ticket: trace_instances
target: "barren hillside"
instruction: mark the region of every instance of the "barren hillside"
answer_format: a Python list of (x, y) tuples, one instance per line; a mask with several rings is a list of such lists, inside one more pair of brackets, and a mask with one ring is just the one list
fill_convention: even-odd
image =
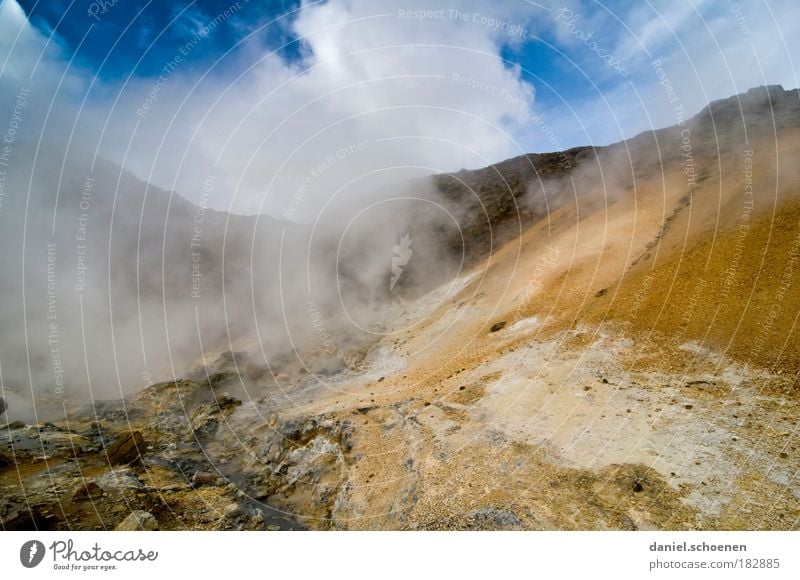
[[(9, 447), (0, 480), (7, 503), (2, 516), (5, 527), (112, 528), (132, 509), (148, 510), (163, 528), (468, 529), (797, 529), (800, 525), (800, 457), (798, 453), (800, 266), (800, 96), (773, 86), (716, 103), (686, 123), (604, 148), (574, 150), (566, 156), (527, 156), (482, 170), (434, 178), (447, 199), (464, 207), (489, 209), (461, 223), (470, 258), (453, 279), (420, 295), (397, 296), (379, 308), (383, 327), (368, 342), (348, 342), (336, 332), (312, 348), (264, 363), (251, 356), (247, 373), (234, 360), (253, 354), (209, 351), (192, 380), (156, 384), (127, 399), (72, 411), (57, 425), (12, 425), (1, 431)], [(130, 458), (107, 455), (108, 446), (137, 430), (141, 435)]]

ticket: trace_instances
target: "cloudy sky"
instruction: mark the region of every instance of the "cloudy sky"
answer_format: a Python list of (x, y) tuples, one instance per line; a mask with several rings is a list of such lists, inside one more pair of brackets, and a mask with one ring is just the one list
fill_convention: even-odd
[(766, 83), (798, 87), (795, 58), (800, 58), (800, 11), (793, 0), (548, 1), (508, 1), (330, 0), (323, 2), (229, 0), (168, 3), (140, 0), (50, 2), (3, 0), (0, 6), (0, 131), (12, 122), (20, 90), (27, 91), (25, 112), (14, 124), (14, 139), (45, 146), (56, 143), (65, 154), (107, 157), (146, 180), (198, 202), (206, 176), (213, 174), (217, 188), (207, 202), (213, 207), (243, 213), (265, 213), (306, 222), (324, 204), (349, 195), (362, 196), (409, 176), (483, 166), (517, 154), (615, 142), (645, 130), (674, 124), (676, 104), (692, 115), (707, 103)]

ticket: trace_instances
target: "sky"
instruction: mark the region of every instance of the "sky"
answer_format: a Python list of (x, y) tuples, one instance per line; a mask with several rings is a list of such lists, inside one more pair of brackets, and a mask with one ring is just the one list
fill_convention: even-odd
[[(677, 106), (693, 115), (708, 103), (766, 83), (798, 88), (795, 60), (800, 57), (800, 10), (794, 0), (549, 1), (431, 0), (228, 1), (163, 2), (138, 0), (52, 2), (5, 0), (0, 5), (0, 129), (13, 114), (20, 90), (26, 89), (26, 115), (14, 138), (62, 148), (68, 154), (106, 157), (148, 182), (214, 208), (248, 214), (264, 213), (296, 221), (308, 221), (327, 204), (343, 199), (369, 199), (374, 192), (410, 177), (483, 166), (519, 154), (617, 142), (646, 130), (675, 124)], [(210, 196), (202, 189), (208, 175), (214, 175), (215, 191)]]

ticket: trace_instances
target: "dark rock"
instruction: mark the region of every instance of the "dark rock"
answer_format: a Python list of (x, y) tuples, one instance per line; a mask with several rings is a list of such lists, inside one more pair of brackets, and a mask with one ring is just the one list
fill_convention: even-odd
[[(583, 160), (592, 161), (595, 157), (595, 150), (589, 146), (556, 153), (522, 155), (478, 170), (462, 170), (458, 172), (433, 176), (434, 184), (441, 193), (445, 206), (456, 207), (460, 216), (458, 226), (445, 230), (445, 243), (457, 252), (465, 251), (466, 265), (486, 255), (500, 243), (517, 235), (520, 227), (525, 228), (547, 212), (551, 212), (570, 200), (571, 192), (568, 188), (547, 187), (547, 204), (535, 202), (544, 200), (544, 190), (537, 185), (544, 181), (555, 183), (548, 178), (557, 178), (568, 173)], [(409, 281), (414, 282), (413, 267), (403, 274), (412, 274)]]
[(236, 375), (232, 373), (219, 372), (210, 375), (207, 379), (210, 386), (213, 388), (217, 387), (219, 384)]
[(219, 429), (219, 425), (223, 418), (233, 412), (236, 408), (242, 404), (240, 400), (232, 397), (227, 393), (222, 393), (214, 402), (201, 405), (193, 412), (191, 420), (192, 435), (199, 440), (207, 440), (214, 436)]
[(194, 488), (200, 487), (206, 485), (212, 486), (216, 486), (220, 484), (221, 480), (217, 474), (208, 472), (195, 472), (192, 478), (192, 484)]
[(594, 296), (597, 297), (601, 297), (607, 294), (607, 290), (608, 289), (604, 288), (596, 292)]
[(80, 409), (77, 414), (84, 417), (90, 417), (94, 419), (104, 419), (110, 421), (126, 421), (140, 412), (138, 408), (126, 406), (126, 402), (122, 399), (116, 400), (96, 400)]
[(491, 332), (496, 332), (502, 329), (507, 325), (506, 321), (501, 321), (492, 325), (490, 329)]
[(56, 517), (43, 514), (40, 507), (30, 505), (23, 500), (18, 501), (5, 501), (0, 504), (0, 530), (9, 531), (32, 531), (36, 530), (43, 531), (55, 529)]
[(98, 484), (93, 481), (90, 481), (78, 487), (73, 494), (72, 501), (77, 502), (97, 499), (103, 496), (103, 489)]
[(103, 447), (108, 447), (113, 442), (113, 438), (109, 436), (106, 430), (99, 421), (92, 421), (82, 435), (91, 441), (96, 445)]
[(209, 417), (205, 416), (200, 420), (193, 420), (192, 424), (193, 428), (192, 435), (200, 441), (205, 441), (213, 437), (219, 429), (219, 421), (216, 416)]
[(7, 408), (7, 404), (4, 398), (0, 397), (0, 416), (2, 416), (5, 412)]
[(234, 409), (242, 404), (241, 400), (231, 397), (228, 393), (224, 393), (217, 399), (216, 403), (219, 410), (225, 412)]
[(119, 437), (106, 451), (109, 462), (113, 465), (117, 465), (128, 464), (140, 459), (140, 454), (144, 449), (144, 439), (142, 435), (138, 430), (133, 432), (125, 434)]
[(276, 425), (276, 431), (282, 438), (293, 441), (299, 439), (302, 425), (302, 419), (293, 417), (292, 417), (278, 421)]
[(45, 423), (40, 423), (35, 426), (39, 433), (51, 433), (64, 431), (65, 430), (49, 422), (43, 422)]

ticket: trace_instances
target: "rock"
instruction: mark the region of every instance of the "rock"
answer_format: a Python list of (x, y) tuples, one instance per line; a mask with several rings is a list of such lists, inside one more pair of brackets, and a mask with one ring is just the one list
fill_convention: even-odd
[(162, 487), (160, 491), (168, 493), (183, 491), (187, 490), (187, 486), (183, 484), (172, 484)]
[(272, 442), (269, 446), (264, 456), (264, 461), (268, 463), (276, 462), (279, 460), (282, 450), (280, 443), (276, 442)]
[(233, 412), (242, 402), (226, 393), (222, 393), (213, 403), (204, 404), (199, 406), (193, 413), (191, 419), (192, 435), (198, 439), (203, 440), (209, 439), (215, 435), (223, 418)]
[[(236, 376), (232, 373), (218, 372), (207, 377), (208, 384), (213, 388), (217, 387), (221, 383), (230, 378)], [(205, 375), (205, 370), (203, 370), (203, 375)]]
[(485, 508), (468, 514), (470, 518), (475, 521), (479, 528), (517, 528), (523, 526), (518, 517), (513, 513), (508, 511), (495, 508)]
[(233, 397), (227, 392), (223, 392), (216, 400), (216, 404), (220, 411), (224, 411), (223, 412), (231, 410), (241, 405), (242, 401)]
[(40, 433), (53, 433), (66, 431), (50, 422), (42, 422), (44, 423), (39, 423), (31, 427), (35, 429)]
[(144, 486), (129, 468), (110, 470), (96, 481), (104, 490), (115, 491), (125, 489), (138, 489)]
[(43, 514), (40, 507), (35, 505), (31, 505), (23, 498), (4, 498), (0, 505), (0, 527), (5, 531), (37, 531), (53, 530), (56, 518)]
[(128, 515), (115, 529), (118, 531), (151, 531), (159, 529), (158, 523), (156, 519), (151, 513), (141, 510), (136, 510)]
[(109, 462), (113, 465), (119, 465), (128, 464), (140, 459), (140, 452), (144, 450), (144, 439), (142, 435), (138, 430), (133, 432), (125, 434), (118, 438), (106, 451)]
[(490, 331), (492, 332), (496, 332), (502, 329), (507, 325), (506, 321), (501, 321), (494, 324), (490, 327)]
[(100, 434), (103, 430), (102, 424), (96, 420), (90, 422), (87, 428), (87, 435), (96, 435)]
[(251, 524), (256, 525), (262, 525), (264, 522), (264, 512), (260, 509), (256, 508), (252, 510), (249, 516), (249, 520)]
[(107, 434), (106, 430), (99, 421), (92, 421), (83, 433), (84, 436), (104, 446), (108, 446), (111, 441)]
[(226, 517), (230, 519), (234, 519), (242, 515), (242, 510), (240, 505), (236, 503), (231, 503), (226, 506), (223, 511)]
[(0, 397), (0, 416), (2, 416), (5, 412), (7, 408), (7, 404), (4, 398)]
[(305, 446), (292, 450), (286, 458), (287, 468), (286, 477), (287, 483), (292, 484), (298, 481), (317, 483), (325, 473), (335, 470), (338, 465), (344, 464), (344, 459), (341, 448), (324, 436), (320, 435), (316, 437)]
[(103, 489), (98, 484), (93, 481), (90, 481), (79, 486), (73, 494), (72, 498), (73, 502), (77, 502), (97, 499), (103, 496)]
[(208, 472), (195, 472), (192, 478), (192, 483), (193, 487), (200, 487), (204, 485), (216, 486), (220, 484), (220, 479), (217, 474)]
[(607, 288), (602, 288), (596, 292), (594, 296), (597, 297), (601, 297), (607, 294)]
[(219, 429), (219, 420), (214, 412), (210, 417), (207, 413), (203, 412), (192, 418), (192, 436), (201, 441), (207, 440), (213, 437)]

